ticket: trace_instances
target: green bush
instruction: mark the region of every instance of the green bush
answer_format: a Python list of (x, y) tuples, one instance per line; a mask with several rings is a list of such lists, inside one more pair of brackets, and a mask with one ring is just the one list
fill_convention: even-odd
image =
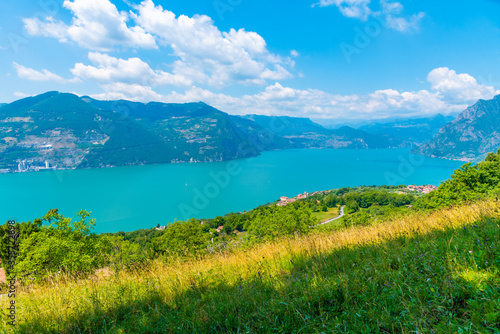
[(497, 196), (500, 192), (500, 149), (496, 154), (491, 153), (481, 162), (475, 165), (471, 163), (464, 164), (461, 168), (455, 171), (451, 178), (441, 184), (437, 190), (419, 199), (416, 204), (416, 207), (430, 209), (435, 209), (464, 203), (490, 196)]
[(281, 236), (297, 234), (307, 234), (310, 230), (310, 226), (314, 225), (316, 221), (311, 215), (311, 210), (307, 207), (296, 202), (283, 207), (273, 206), (262, 208), (256, 211), (253, 217), (248, 223), (247, 228), (254, 239), (273, 240)]
[(203, 232), (203, 225), (195, 219), (191, 219), (186, 222), (178, 221), (168, 226), (167, 227), (162, 235), (154, 240), (153, 248), (158, 253), (163, 254), (167, 253), (181, 255), (199, 253), (207, 247), (208, 235)]
[(98, 236), (90, 232), (95, 224), (95, 219), (87, 220), (89, 212), (82, 210), (77, 214), (81, 219), (72, 223), (71, 218), (66, 218), (59, 214), (57, 209), (49, 211), (43, 218), (35, 220), (35, 222), (21, 223), (20, 228), (19, 248), (13, 272), (19, 279), (35, 273), (37, 278), (42, 278), (56, 272), (88, 272), (103, 263), (100, 254), (102, 243)]
[(147, 257), (146, 250), (141, 250), (140, 244), (131, 242), (129, 240), (125, 240), (123, 236), (116, 236), (106, 235), (101, 237), (101, 253), (104, 254), (105, 263), (115, 269), (129, 268), (145, 261)]

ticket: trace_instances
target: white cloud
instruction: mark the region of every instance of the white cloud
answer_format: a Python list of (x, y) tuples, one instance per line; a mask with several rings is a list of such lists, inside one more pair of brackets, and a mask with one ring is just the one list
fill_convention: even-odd
[(15, 62), (12, 62), (16, 70), (18, 77), (23, 79), (27, 79), (33, 81), (55, 81), (62, 84), (73, 83), (80, 82), (80, 79), (76, 78), (69, 79), (65, 79), (60, 76), (53, 73), (45, 69), (38, 71), (21, 65)]
[(362, 20), (366, 20), (370, 16), (371, 12), (370, 8), (368, 6), (372, 0), (321, 0), (312, 6), (317, 6), (324, 7), (333, 5), (337, 6), (340, 11), (344, 16), (352, 18), (357, 18)]
[(290, 51), (290, 55), (293, 57), (298, 57), (300, 55), (298, 51), (294, 49)]
[(19, 99), (26, 98), (24, 97), (29, 97), (30, 95), (23, 92), (15, 91), (13, 94), (13, 96)]
[(55, 22), (53, 18), (49, 16), (43, 23), (39, 18), (23, 18), (24, 27), (29, 35), (36, 36), (53, 37), (58, 39), (62, 42), (67, 42), (69, 37), (68, 30), (68, 26), (60, 21)]
[(155, 101), (163, 101), (163, 96), (153, 91), (151, 87), (138, 84), (113, 83), (111, 84), (104, 84), (100, 86), (105, 90), (105, 93), (92, 95), (91, 97), (96, 99), (105, 100), (115, 100), (124, 99), (134, 101), (144, 102)]
[[(268, 86), (262, 91), (256, 94), (237, 97), (213, 92), (193, 86), (183, 93), (173, 92), (167, 95), (159, 95), (147, 86), (103, 86), (108, 91), (104, 94), (109, 97), (117, 97), (147, 102), (152, 100), (173, 103), (202, 101), (231, 114), (245, 114), (284, 115), (317, 118), (337, 118), (368, 119), (395, 116), (407, 117), (412, 116), (424, 116), (439, 113), (447, 114), (462, 111), (475, 101), (469, 101), (474, 96), (472, 86), (480, 93), (476, 98), (491, 98), (495, 93), (493, 88), (478, 85), (474, 78), (466, 74), (459, 75), (450, 70), (437, 69), (430, 72), (429, 79), (432, 90), (408, 91), (401, 92), (393, 89), (378, 90), (368, 94), (358, 95), (343, 95), (333, 94), (314, 89), (296, 89), (284, 86), (277, 82)], [(464, 88), (470, 92), (468, 94), (456, 95), (443, 93), (457, 92)]]
[(418, 31), (420, 27), (421, 20), (425, 17), (425, 13), (421, 12), (413, 15), (408, 18), (406, 18), (399, 16), (402, 12), (404, 7), (401, 3), (397, 2), (389, 2), (386, 0), (381, 0), (380, 3), (382, 8), (382, 12), (381, 14), (384, 18), (387, 27), (401, 32)]
[(63, 6), (72, 12), (74, 16), (71, 25), (67, 25), (61, 21), (55, 21), (52, 17), (47, 17), (44, 22), (37, 18), (26, 18), (23, 20), (26, 30), (30, 35), (52, 37), (56, 38), (63, 42), (71, 40), (76, 42), (80, 47), (100, 51), (108, 51), (116, 47), (147, 48), (157, 48), (156, 43), (153, 36), (145, 31), (141, 26), (126, 26), (130, 16), (125, 12), (118, 12), (117, 7), (108, 0), (75, 0), (73, 1), (65, 0)]
[(418, 31), (419, 29), (421, 20), (425, 17), (425, 13), (422, 12), (414, 14), (408, 17), (403, 17), (402, 14), (404, 7), (400, 2), (391, 2), (387, 0), (380, 0), (381, 11), (375, 11), (370, 8), (373, 0), (319, 0), (321, 1), (313, 5), (322, 7), (331, 6), (336, 6), (343, 15), (350, 18), (356, 18), (366, 22), (370, 17), (377, 18), (381, 18), (387, 28), (403, 32)]
[(87, 57), (96, 66), (85, 65), (81, 63), (77, 63), (71, 71), (77, 78), (88, 79), (106, 83), (114, 82), (131, 83), (135, 83), (139, 82), (146, 83), (150, 85), (172, 85), (183, 86), (192, 84), (191, 80), (181, 75), (176, 75), (159, 70), (154, 70), (145, 62), (138, 58), (130, 58), (127, 60), (116, 58), (103, 53), (90, 52)]
[(479, 84), (476, 79), (468, 74), (458, 74), (454, 71), (446, 67), (441, 67), (430, 72), (428, 76), (428, 81), (432, 84), (432, 89), (438, 92), (446, 99), (452, 101), (457, 101), (472, 102), (481, 99), (490, 99), (495, 95), (500, 94), (500, 90), (497, 90), (493, 87)]
[(288, 60), (269, 52), (265, 41), (259, 34), (241, 29), (237, 30), (231, 29), (227, 32), (221, 32), (214, 24), (210, 17), (203, 15), (195, 15), (191, 17), (181, 15), (177, 17), (174, 13), (154, 4), (151, 0), (146, 0), (134, 8), (139, 12), (133, 14), (134, 20), (147, 31), (155, 35), (161, 45), (170, 47), (179, 59), (173, 65), (173, 73), (189, 77), (195, 82), (221, 87), (229, 82), (236, 82), (244, 84), (265, 84), (267, 79), (278, 80), (291, 78), (292, 74), (283, 67)]
[(170, 64), (170, 73), (151, 70), (147, 64), (138, 58), (131, 58), (127, 60), (115, 59), (105, 64), (91, 59), (95, 66), (76, 64), (73, 70), (75, 75), (98, 80), (113, 80), (113, 77), (124, 77), (124, 83), (128, 83), (136, 73), (146, 74), (147, 78), (155, 77), (153, 84), (191, 85), (193, 83), (220, 87), (235, 83), (247, 85), (265, 85), (270, 80), (281, 80), (294, 77), (287, 68), (293, 68), (295, 63), (290, 57), (281, 57), (270, 52), (264, 39), (255, 32), (231, 29), (226, 32), (220, 31), (214, 24), (211, 18), (205, 15), (195, 15), (191, 17), (183, 15), (177, 16), (172, 12), (155, 5), (152, 0), (144, 0), (141, 4), (133, 5), (130, 13), (121, 12), (108, 0), (64, 0), (64, 6), (74, 14), (70, 25), (48, 17), (43, 20), (36, 18), (25, 18), (24, 22), (27, 32), (32, 35), (54, 37), (63, 42), (76, 41), (80, 47), (101, 52), (100, 58), (106, 58), (103, 53), (119, 47), (142, 48), (160, 48), (178, 58)]

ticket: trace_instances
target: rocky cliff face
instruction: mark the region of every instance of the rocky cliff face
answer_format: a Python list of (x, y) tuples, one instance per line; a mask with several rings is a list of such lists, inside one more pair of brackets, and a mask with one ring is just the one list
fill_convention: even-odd
[(472, 161), (480, 159), (490, 152), (496, 152), (500, 146), (500, 95), (499, 95), (490, 100), (480, 100), (475, 104), (464, 111), (453, 121), (440, 129), (437, 135), (425, 144), (415, 149), (414, 153), (421, 154), (432, 157), (442, 158), (466, 161)]

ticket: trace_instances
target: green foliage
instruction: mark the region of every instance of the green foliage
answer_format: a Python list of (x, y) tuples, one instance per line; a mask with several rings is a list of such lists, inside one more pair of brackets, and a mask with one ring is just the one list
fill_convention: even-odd
[(70, 272), (87, 272), (99, 266), (100, 262), (100, 252), (101, 244), (97, 235), (91, 233), (95, 220), (86, 220), (90, 213), (83, 210), (77, 213), (81, 219), (73, 223), (70, 218), (66, 218), (59, 214), (57, 209), (50, 211), (34, 225), (30, 224), (25, 225), (32, 232), (25, 235), (21, 229), (22, 236), (19, 245), (19, 252), (14, 270), (17, 277), (24, 277), (36, 272), (39, 278), (59, 271)]
[(0, 259), (8, 277), (15, 272), (12, 269), (9, 264), (9, 259), (12, 251), (18, 251), (20, 242), (34, 234), (39, 232), (41, 228), (42, 223), (42, 219), (37, 219), (33, 222), (29, 221), (28, 222), (16, 223), (13, 226), (14, 234), (12, 238), (9, 232), (9, 225), (7, 222), (3, 225), (0, 225)]
[(333, 194), (328, 194), (328, 195), (324, 197), (321, 201), (321, 203), (329, 208), (335, 207), (340, 203), (340, 199), (336, 196)]
[(367, 211), (363, 210), (363, 211), (358, 212), (349, 215), (344, 218), (344, 223), (346, 227), (348, 227), (358, 225), (369, 225), (371, 218)]
[(159, 237), (165, 232), (162, 230), (157, 230), (155, 227), (150, 229), (142, 229), (130, 232), (105, 233), (100, 235), (103, 237), (109, 236), (110, 237), (118, 237), (133, 244), (136, 244), (140, 250), (140, 252), (148, 257), (153, 257), (154, 252), (153, 247), (154, 239)]
[[(347, 247), (322, 248), (315, 244), (322, 239), (300, 240), (309, 246), (300, 251), (287, 247), (286, 242), (277, 244), (272, 254), (258, 253), (240, 254), (220, 260), (197, 262), (178, 271), (175, 266), (159, 267), (160, 271), (145, 270), (134, 275), (118, 276), (112, 282), (105, 280), (90, 283), (72, 283), (72, 296), (33, 296), (36, 290), (21, 296), (24, 308), (36, 311), (43, 308), (44, 312), (26, 312), (26, 319), (15, 329), (20, 333), (106, 333), (360, 333), (498, 333), (500, 326), (500, 247), (500, 221), (486, 216), (474, 223), (468, 223), (463, 226), (433, 231), (393, 234), (377, 242), (353, 243)], [(63, 299), (70, 304), (46, 310), (42, 302)], [(52, 294), (67, 290), (67, 285), (49, 287), (46, 292)], [(325, 238), (335, 239), (335, 235), (325, 235)]]
[(345, 206), (344, 211), (346, 214), (350, 214), (358, 211), (360, 207), (359, 206), (358, 202), (355, 199), (351, 198), (346, 201), (346, 205)]
[(414, 198), (412, 195), (401, 194), (391, 193), (387, 191), (367, 190), (369, 191), (357, 192), (350, 192), (344, 195), (344, 200), (347, 204), (353, 200), (357, 203), (360, 208), (367, 208), (375, 204), (382, 206), (386, 206), (390, 205), (396, 207), (407, 205), (413, 202)]
[(116, 269), (131, 268), (132, 266), (136, 266), (146, 260), (146, 256), (145, 252), (141, 251), (141, 246), (137, 243), (133, 243), (128, 240), (124, 240), (124, 236), (117, 236), (105, 235), (100, 238), (101, 245), (102, 245), (100, 250), (105, 258), (104, 263)]
[(153, 249), (160, 254), (175, 254), (180, 255), (195, 254), (199, 253), (206, 248), (208, 239), (207, 234), (204, 233), (202, 224), (194, 218), (186, 222), (178, 221), (168, 226), (167, 227), (162, 235), (154, 240)]
[(254, 213), (252, 218), (247, 224), (247, 228), (255, 239), (272, 240), (286, 235), (301, 234), (307, 234), (310, 230), (310, 226), (313, 226), (317, 221), (311, 217), (311, 210), (299, 203), (294, 203), (283, 207), (273, 206), (262, 208)]
[(420, 208), (433, 209), (450, 206), (472, 201), (492, 195), (498, 195), (500, 192), (500, 150), (495, 154), (491, 153), (481, 162), (475, 165), (468, 163), (463, 165), (460, 169), (456, 170), (449, 180), (442, 183), (438, 189), (421, 198), (417, 201), (416, 206)]

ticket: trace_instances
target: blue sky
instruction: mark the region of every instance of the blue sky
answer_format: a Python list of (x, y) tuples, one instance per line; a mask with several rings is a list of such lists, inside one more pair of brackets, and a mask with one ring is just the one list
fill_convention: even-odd
[(187, 102), (203, 101), (231, 114), (258, 114), (298, 116), (316, 119), (374, 119), (392, 116), (422, 116), (459, 112), (479, 99), (489, 99), (500, 92), (500, 1), (482, 0), (471, 2), (442, 1), (338, 0), (321, 0), (286, 2), (251, 0), (168, 1), (164, 0), (20, 0), (0, 3), (0, 102), (6, 102), (52, 90), (88, 95), (100, 99), (125, 99), (141, 101)]

